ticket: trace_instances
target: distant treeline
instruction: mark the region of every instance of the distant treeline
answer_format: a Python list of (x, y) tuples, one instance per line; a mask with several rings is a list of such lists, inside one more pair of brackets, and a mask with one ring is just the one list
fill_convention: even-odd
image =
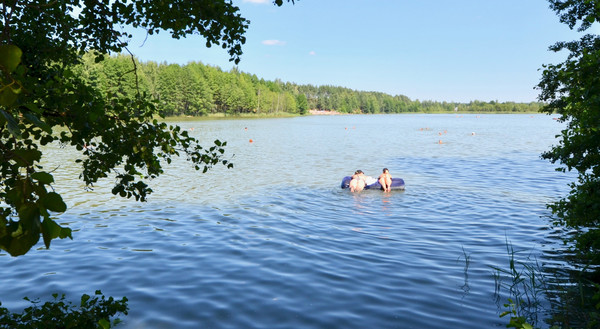
[(542, 103), (487, 102), (475, 101), (468, 103), (441, 102), (412, 100), (406, 96), (400, 95), (394, 96), (379, 92), (356, 91), (344, 87), (303, 85), (276, 80), (267, 81), (252, 74), (241, 72), (235, 67), (228, 71), (224, 71), (217, 67), (194, 62), (184, 65), (135, 61), (135, 72), (132, 57), (124, 55), (107, 56), (104, 61), (95, 64), (94, 55), (88, 54), (84, 56), (84, 64), (78, 69), (80, 74), (104, 93), (118, 93), (135, 96), (136, 90), (158, 101), (160, 111), (166, 116), (178, 116), (182, 115), (199, 116), (216, 113), (229, 114), (258, 113), (269, 114), (280, 113), (305, 114), (309, 109), (332, 110), (344, 113), (382, 113), (427, 112), (431, 113), (448, 112), (538, 112)]

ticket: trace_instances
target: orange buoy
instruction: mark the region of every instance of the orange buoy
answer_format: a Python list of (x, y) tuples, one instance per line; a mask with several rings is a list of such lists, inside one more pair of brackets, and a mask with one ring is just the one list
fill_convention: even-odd
[(252, 143), (254, 141), (251, 139), (249, 139), (249, 142)]
[(444, 143), (440, 140), (439, 139), (438, 144), (442, 144)]

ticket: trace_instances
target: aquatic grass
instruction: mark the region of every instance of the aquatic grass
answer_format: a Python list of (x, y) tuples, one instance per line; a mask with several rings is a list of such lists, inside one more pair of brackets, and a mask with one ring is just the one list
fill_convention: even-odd
[(530, 254), (526, 257), (526, 261), (517, 261), (515, 256), (518, 252), (514, 250), (512, 245), (507, 239), (506, 243), (509, 262), (508, 269), (495, 266), (492, 266), (495, 283), (495, 290), (494, 294), (496, 302), (500, 308), (500, 304), (503, 294), (507, 295), (506, 302), (502, 306), (509, 309), (500, 314), (500, 318), (510, 315), (510, 321), (507, 327), (512, 328), (533, 328), (539, 321), (541, 315), (546, 313), (544, 306), (546, 301), (545, 294), (548, 289), (546, 282), (547, 282), (540, 265), (536, 259), (532, 260)]
[(551, 306), (552, 315), (550, 321), (557, 328), (600, 328), (600, 285), (582, 276), (585, 270), (577, 269), (568, 269), (566, 273), (558, 273), (553, 277), (546, 294)]
[[(468, 272), (470, 264), (470, 254), (467, 254), (463, 245), (462, 249), (463, 253), (462, 258), (463, 256), (465, 261), (464, 270), (464, 283), (462, 287), (461, 285), (461, 288), (464, 292), (466, 295), (470, 290), (470, 289), (468, 281)], [(457, 261), (460, 261), (460, 255)]]
[[(523, 261), (516, 260), (516, 256), (519, 252), (515, 250), (510, 242), (506, 240), (507, 252), (509, 261), (508, 269), (495, 266), (492, 266), (495, 283), (495, 289), (494, 296), (499, 309), (504, 308), (504, 311), (500, 313), (500, 317), (511, 316), (507, 328), (517, 328), (521, 329), (538, 328), (543, 320), (551, 329), (565, 328), (600, 328), (600, 286), (580, 276), (586, 271), (576, 268), (568, 268), (562, 265), (560, 270), (544, 269), (534, 256), (532, 260), (531, 252)], [(504, 299), (506, 303), (499, 304)]]

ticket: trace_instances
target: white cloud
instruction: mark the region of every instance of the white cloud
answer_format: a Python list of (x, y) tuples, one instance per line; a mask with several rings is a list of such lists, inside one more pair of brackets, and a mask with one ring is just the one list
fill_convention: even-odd
[(316, 55), (316, 52), (315, 51), (311, 51), (310, 50), (309, 55), (314, 56)]
[[(263, 40), (262, 43), (263, 45), (272, 46), (282, 46), (286, 44), (286, 42), (285, 41), (275, 40)], [(256, 1), (258, 0), (254, 0), (252, 1)]]
[(249, 3), (262, 4), (266, 4), (270, 2), (272, 0), (243, 0), (244, 3), (249, 2)]

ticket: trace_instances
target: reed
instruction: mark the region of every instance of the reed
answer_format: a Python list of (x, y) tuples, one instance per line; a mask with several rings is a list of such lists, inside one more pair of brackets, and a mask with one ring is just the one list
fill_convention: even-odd
[(525, 261), (518, 261), (516, 257), (518, 251), (515, 251), (511, 243), (507, 239), (506, 244), (509, 263), (507, 268), (492, 266), (495, 283), (495, 294), (496, 303), (499, 305), (503, 295), (506, 295), (506, 303), (502, 304), (506, 310), (500, 314), (500, 317), (511, 316), (507, 328), (532, 328), (539, 323), (541, 317), (546, 313), (547, 305), (545, 295), (548, 290), (547, 282), (540, 265), (535, 256), (532, 260), (531, 252), (526, 256)]
[(600, 302), (600, 286), (585, 279), (581, 274), (586, 272), (574, 266), (564, 266), (562, 271), (553, 271), (543, 268), (531, 252), (522, 260), (518, 260), (516, 256), (523, 251), (515, 251), (511, 243), (507, 240), (508, 267), (502, 267), (492, 266), (495, 283), (495, 299), (499, 309), (505, 309), (500, 314), (500, 318), (511, 316), (507, 328), (528, 329), (546, 327), (553, 329), (566, 328), (599, 328), (600, 320)]

